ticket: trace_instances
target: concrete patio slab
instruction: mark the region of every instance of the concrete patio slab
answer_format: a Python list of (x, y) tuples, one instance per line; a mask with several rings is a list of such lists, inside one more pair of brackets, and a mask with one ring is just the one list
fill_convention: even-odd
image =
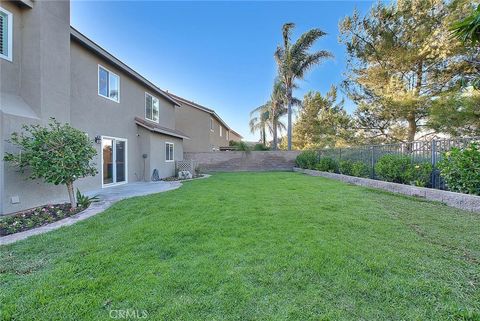
[(164, 192), (176, 189), (182, 186), (182, 183), (178, 181), (173, 181), (169, 182), (165, 181), (158, 181), (156, 182), (138, 182), (115, 186), (110, 187), (90, 192), (85, 194), (89, 196), (99, 195), (100, 201), (92, 204), (89, 208), (73, 216), (36, 228), (26, 231), (0, 237), (0, 245), (4, 245), (13, 243), (17, 241), (25, 239), (31, 236), (45, 233), (59, 228), (64, 226), (68, 226), (80, 221), (84, 220), (97, 214), (102, 212), (118, 201), (128, 198)]

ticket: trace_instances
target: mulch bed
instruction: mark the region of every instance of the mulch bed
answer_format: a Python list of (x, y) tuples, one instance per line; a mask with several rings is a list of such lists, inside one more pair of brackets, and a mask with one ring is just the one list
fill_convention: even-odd
[(76, 214), (85, 209), (82, 207), (78, 207), (74, 210), (71, 210), (71, 206), (68, 202), (63, 204), (51, 204), (27, 210), (3, 217), (0, 217), (0, 236), (3, 236), (19, 232), (28, 230), (51, 223)]

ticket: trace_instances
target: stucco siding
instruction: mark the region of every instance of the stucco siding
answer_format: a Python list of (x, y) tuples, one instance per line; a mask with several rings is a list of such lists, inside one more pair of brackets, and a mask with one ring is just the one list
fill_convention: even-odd
[[(149, 153), (148, 158), (150, 165), (150, 171), (147, 176), (147, 181), (151, 178), (154, 168), (158, 170), (160, 178), (170, 177), (175, 175), (175, 161), (183, 160), (183, 153), (182, 140), (180, 139), (158, 134), (156, 133), (150, 133), (150, 155)], [(166, 146), (165, 146), (167, 142), (174, 144), (174, 160), (169, 162), (166, 161)]]
[(184, 144), (183, 147), (185, 151), (190, 151), (194, 152), (207, 151), (210, 149), (210, 114), (182, 103), (180, 107), (176, 109), (176, 128), (180, 130), (190, 137), (190, 140), (184, 140)]
[[(210, 144), (212, 145), (215, 150), (219, 150), (219, 147), (229, 146), (229, 140), (226, 139), (226, 130), (225, 126), (220, 123), (216, 118), (212, 117), (214, 122), (213, 131), (210, 131)], [(220, 136), (220, 125), (222, 128), (222, 136)]]
[[(181, 107), (176, 109), (176, 127), (187, 134), (192, 139), (184, 141), (184, 148), (185, 152), (208, 152), (214, 149), (217, 150), (221, 147), (229, 145), (229, 140), (232, 139), (231, 136), (227, 140), (227, 133), (228, 129), (217, 120), (213, 115), (209, 113), (181, 102)], [(213, 119), (213, 130), (210, 129), (210, 119)], [(222, 136), (220, 136), (220, 126), (222, 126)]]
[[(114, 66), (72, 40), (71, 45), (71, 122), (73, 126), (85, 131), (92, 139), (96, 136), (104, 136), (127, 139), (128, 167), (128, 182), (150, 179), (152, 167), (151, 151), (155, 146), (155, 142), (150, 139), (151, 133), (135, 124), (134, 117), (145, 117), (145, 96), (146, 92), (158, 98), (160, 107), (158, 125), (175, 129), (175, 106), (161, 96), (130, 77)], [(120, 77), (120, 97), (118, 103), (98, 95), (98, 65), (102, 66)], [(101, 186), (102, 175), (97, 175), (96, 177), (85, 179), (79, 183), (85, 191)], [(165, 175), (173, 173), (169, 164), (156, 164)], [(97, 156), (96, 164), (98, 164), (100, 170), (101, 159)], [(100, 155), (100, 144), (97, 144), (98, 155)], [(144, 161), (142, 154), (147, 154), (148, 158)]]

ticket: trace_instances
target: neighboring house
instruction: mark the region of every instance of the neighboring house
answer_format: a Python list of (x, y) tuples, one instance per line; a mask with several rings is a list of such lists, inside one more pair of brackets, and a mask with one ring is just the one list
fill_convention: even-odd
[(220, 147), (229, 146), (229, 141), (240, 141), (243, 137), (233, 130), (217, 115), (215, 111), (211, 109), (170, 93), (167, 93), (181, 105), (175, 110), (176, 124), (177, 128), (188, 135), (191, 139), (184, 142), (184, 152), (198, 152), (219, 151)]
[(62, 201), (67, 198), (65, 186), (53, 186), (39, 181), (29, 181), (2, 160), (5, 152), (14, 151), (13, 147), (5, 141), (15, 131), (21, 131), (22, 124), (46, 124), (53, 117), (83, 131), (93, 140), (98, 154), (94, 161), (97, 165), (98, 175), (79, 180), (76, 186), (83, 192), (134, 181), (149, 180), (156, 168), (160, 178), (175, 175), (175, 160), (183, 160), (183, 144), (190, 138), (176, 127), (175, 118), (176, 109), (181, 108), (177, 101), (76, 30), (70, 27), (70, 1), (25, 1), (0, 2), (0, 157), (0, 214), (10, 213), (51, 202)]

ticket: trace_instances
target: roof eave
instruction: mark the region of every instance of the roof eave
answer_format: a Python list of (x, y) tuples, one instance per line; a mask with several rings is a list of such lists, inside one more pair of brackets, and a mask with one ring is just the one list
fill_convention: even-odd
[(127, 65), (87, 37), (73, 27), (71, 27), (70, 32), (71, 38), (77, 41), (83, 46), (97, 54), (128, 74), (132, 77), (141, 82), (158, 93), (164, 98), (171, 102), (175, 106), (180, 107), (179, 103), (169, 95)]
[(152, 132), (154, 132), (165, 135), (178, 138), (190, 140), (190, 137), (186, 136), (187, 135), (182, 135), (168, 131), (160, 129), (155, 127), (149, 126), (146, 124), (137, 120), (135, 120), (135, 122), (137, 125), (142, 127)]

